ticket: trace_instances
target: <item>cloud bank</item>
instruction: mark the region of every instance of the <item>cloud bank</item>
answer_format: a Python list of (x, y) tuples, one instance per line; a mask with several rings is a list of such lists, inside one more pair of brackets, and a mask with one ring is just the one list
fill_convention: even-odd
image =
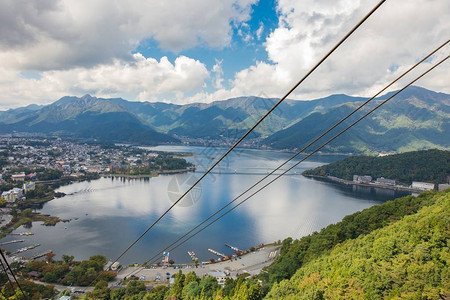
[[(281, 0), (277, 1), (278, 26), (266, 36), (262, 35), (265, 25), (260, 21), (256, 31), (252, 32), (246, 23), (251, 19), (252, 6), (257, 5), (257, 0), (189, 0), (162, 1), (50, 0), (35, 1), (17, 0), (0, 0), (0, 109), (34, 103), (49, 103), (65, 95), (81, 95), (87, 93), (105, 97), (121, 97), (138, 101), (165, 101), (178, 103), (205, 102), (246, 95), (262, 95), (279, 98), (358, 21), (375, 5), (377, 1), (339, 0)], [(338, 93), (368, 96), (447, 39), (450, 31), (450, 2), (443, 0), (407, 0), (403, 1), (388, 1), (324, 64), (290, 98), (307, 99)], [(223, 74), (228, 60), (218, 60), (209, 70), (202, 58), (195, 59), (182, 53), (187, 50), (198, 48), (220, 50), (230, 46), (234, 38), (261, 43), (267, 53), (268, 61), (257, 61), (233, 74)], [(450, 92), (450, 75), (447, 63), (417, 84), (440, 91)], [(164, 57), (157, 59), (133, 52), (145, 41), (154, 41), (162, 51), (168, 51), (176, 55), (172, 61)], [(450, 46), (443, 51), (448, 54)]]

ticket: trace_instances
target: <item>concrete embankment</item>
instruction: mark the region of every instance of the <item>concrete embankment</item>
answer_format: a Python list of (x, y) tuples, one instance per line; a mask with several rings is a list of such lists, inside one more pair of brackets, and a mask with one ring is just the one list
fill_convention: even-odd
[(424, 191), (416, 189), (415, 189), (408, 187), (397, 185), (394, 186), (390, 185), (385, 185), (377, 183), (363, 183), (345, 180), (337, 177), (331, 176), (306, 175), (303, 176), (313, 178), (329, 181), (335, 182), (346, 185), (352, 185), (369, 187), (385, 189), (394, 190), (405, 191), (413, 193), (420, 193)]

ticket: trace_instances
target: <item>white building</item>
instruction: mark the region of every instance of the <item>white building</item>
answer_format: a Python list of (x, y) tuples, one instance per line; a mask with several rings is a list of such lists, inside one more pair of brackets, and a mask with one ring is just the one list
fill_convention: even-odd
[(9, 203), (13, 203), (17, 200), (23, 197), (23, 190), (19, 188), (13, 188), (12, 190), (6, 191), (2, 193), (1, 198), (5, 200), (5, 201)]
[(433, 190), (435, 188), (435, 184), (433, 183), (421, 182), (417, 182), (413, 181), (411, 187), (412, 188), (418, 190), (424, 191)]
[(227, 276), (223, 271), (211, 271), (206, 274), (213, 277), (215, 277), (219, 285), (224, 286)]
[(353, 175), (353, 180), (354, 182), (363, 183), (370, 183), (372, 181), (372, 177), (368, 175)]
[(443, 191), (450, 188), (450, 184), (439, 184), (438, 186), (438, 190), (441, 191)]
[(394, 186), (396, 185), (396, 181), (391, 179), (386, 179), (383, 177), (379, 177), (381, 178), (377, 178), (376, 182), (377, 184), (388, 185)]
[(13, 174), (11, 177), (13, 181), (24, 181), (26, 176), (24, 172), (17, 174)]

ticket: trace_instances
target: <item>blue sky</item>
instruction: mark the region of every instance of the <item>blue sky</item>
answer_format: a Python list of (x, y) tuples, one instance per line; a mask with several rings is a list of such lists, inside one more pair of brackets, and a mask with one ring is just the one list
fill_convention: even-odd
[[(166, 1), (144, 0), (111, 1), (107, 0), (50, 0), (44, 1), (2, 1), (0, 5), (0, 64), (0, 110), (32, 104), (48, 104), (64, 96), (81, 96), (88, 93), (100, 97), (120, 97), (133, 101), (160, 101), (180, 104), (198, 102), (202, 103), (242, 96), (281, 97), (354, 25), (377, 4), (378, 0), (177, 0)], [(370, 96), (447, 39), (450, 31), (450, 0), (406, 0), (402, 1), (387, 1), (309, 78), (289, 98), (300, 100), (308, 100), (339, 93), (360, 96)], [(444, 66), (437, 68), (417, 84), (433, 90), (450, 93), (450, 68)], [(425, 62), (428, 67), (450, 52), (449, 46)], [(409, 78), (392, 87), (400, 88)]]
[[(146, 57), (151, 57), (159, 59), (164, 56), (168, 57), (170, 61), (174, 61), (178, 55), (183, 55), (200, 60), (206, 65), (208, 69), (212, 69), (217, 60), (222, 62), (224, 85), (226, 88), (230, 88), (228, 81), (232, 79), (235, 73), (254, 64), (257, 61), (268, 61), (267, 53), (263, 45), (267, 36), (278, 26), (278, 17), (276, 9), (276, 1), (268, 0), (264, 0), (252, 5), (252, 10), (250, 16), (250, 20), (239, 26), (232, 27), (233, 34), (231, 43), (225, 47), (221, 48), (212, 48), (204, 44), (183, 51), (175, 52), (166, 49), (161, 49), (156, 41), (152, 39), (144, 40), (140, 44), (133, 52), (138, 52), (142, 54)], [(210, 84), (205, 90), (209, 92), (213, 91), (214, 87)], [(263, 29), (258, 40), (257, 34), (262, 24)], [(244, 40), (247, 35), (251, 36), (251, 40)]]

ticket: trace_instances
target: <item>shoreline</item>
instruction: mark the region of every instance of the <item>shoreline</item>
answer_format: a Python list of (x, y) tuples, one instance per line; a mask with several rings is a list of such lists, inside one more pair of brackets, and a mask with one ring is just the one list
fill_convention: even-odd
[(352, 185), (368, 187), (386, 189), (391, 190), (404, 191), (414, 193), (420, 193), (424, 192), (424, 191), (407, 187), (403, 186), (395, 185), (396, 186), (388, 185), (384, 185), (376, 183), (362, 183), (351, 181), (345, 180), (337, 177), (331, 176), (308, 175), (302, 175), (309, 178), (324, 179), (324, 180), (334, 182), (345, 185)]
[(100, 177), (108, 178), (111, 177), (120, 177), (136, 179), (143, 178), (150, 178), (157, 177), (160, 175), (183, 174), (182, 173), (194, 172), (195, 168), (193, 169), (187, 169), (169, 170), (165, 170), (157, 172), (153, 174), (141, 174), (137, 175), (125, 174), (109, 174), (107, 173), (99, 174)]

